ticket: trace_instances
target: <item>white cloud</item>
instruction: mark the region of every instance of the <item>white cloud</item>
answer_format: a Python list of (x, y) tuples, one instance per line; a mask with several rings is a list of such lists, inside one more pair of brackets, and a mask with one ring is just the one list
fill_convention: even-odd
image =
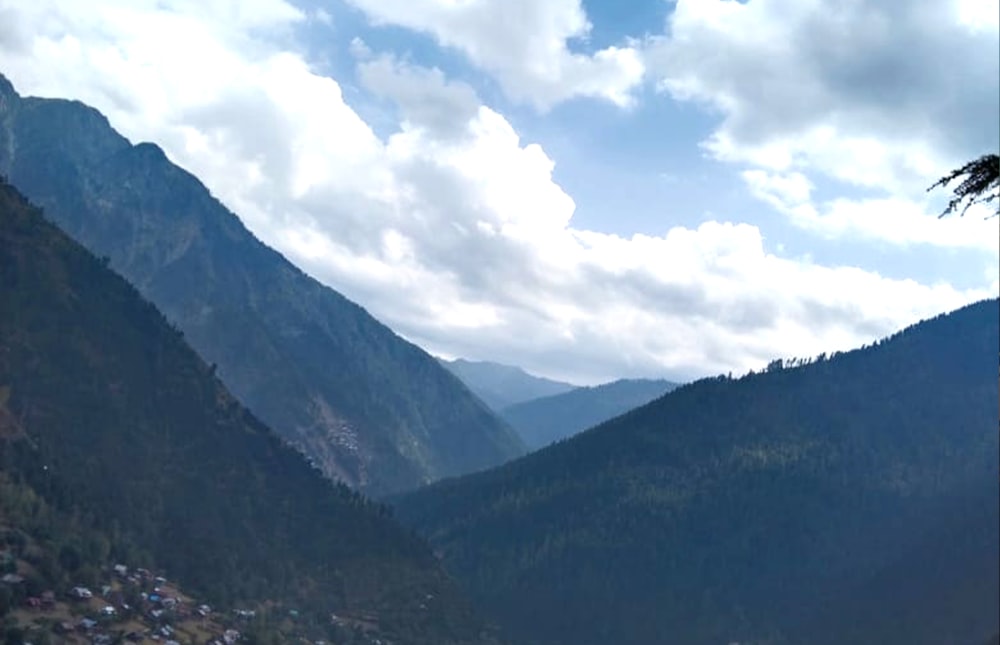
[(392, 100), (399, 106), (404, 122), (404, 127), (426, 127), (437, 137), (447, 138), (465, 135), (467, 123), (477, 114), (480, 103), (475, 91), (468, 85), (447, 80), (441, 70), (424, 68), (400, 61), (391, 56), (385, 55), (364, 60), (358, 66), (359, 77), (365, 88), (375, 95)]
[(643, 81), (644, 68), (639, 51), (631, 45), (613, 46), (588, 54), (572, 51), (571, 42), (586, 40), (591, 28), (580, 0), (481, 0), (457, 2), (453, 0), (346, 0), (361, 10), (376, 24), (397, 25), (431, 35), (442, 45), (460, 51), (475, 65), (495, 76), (509, 97), (545, 109), (557, 103), (577, 96), (602, 98), (622, 107), (633, 103), (632, 91)]
[[(398, 105), (402, 120), (396, 132), (381, 139), (345, 102), (338, 82), (318, 74), (291, 48), (288, 33), (303, 16), (281, 0), (209, 3), (119, 0), (82, 5), (39, 0), (28, 7), (0, 0), (0, 12), (11, 20), (9, 31), (33, 35), (16, 47), (0, 37), (5, 69), (21, 92), (78, 98), (96, 106), (130, 137), (157, 141), (174, 160), (193, 171), (262, 238), (314, 275), (358, 301), (393, 328), (438, 353), (516, 362), (538, 373), (595, 380), (624, 375), (665, 374), (682, 377), (758, 367), (777, 355), (809, 355), (854, 346), (924, 317), (990, 294), (989, 290), (959, 291), (945, 284), (925, 285), (851, 267), (822, 266), (765, 252), (761, 230), (750, 224), (710, 221), (695, 228), (674, 227), (661, 236), (618, 237), (573, 227), (575, 203), (552, 178), (554, 163), (539, 145), (524, 142), (504, 116), (480, 104), (471, 90), (436, 71), (391, 58), (367, 56), (359, 65), (367, 86)], [(812, 195), (805, 176), (758, 176), (761, 190), (784, 203), (802, 203)]]
[(860, 198), (856, 199), (841, 197), (817, 203), (811, 198), (812, 184), (803, 174), (795, 172), (784, 174), (758, 170), (746, 170), (742, 175), (752, 194), (785, 214), (793, 225), (828, 239), (849, 237), (903, 247), (918, 245), (979, 251), (995, 256), (1000, 252), (1000, 218), (989, 217), (989, 210), (982, 207), (971, 208), (964, 218), (953, 217), (939, 218), (927, 202), (899, 196)]
[(995, 3), (972, 0), (915, 0), (828, 2), (817, 0), (754, 0), (744, 3), (727, 0), (678, 0), (668, 23), (668, 34), (647, 44), (647, 64), (662, 88), (678, 99), (701, 102), (720, 112), (723, 122), (704, 145), (717, 158), (776, 172), (815, 172), (859, 186), (882, 189), (892, 194), (913, 196), (956, 165), (997, 147), (1000, 137), (997, 119), (1000, 67), (996, 51), (998, 21)]

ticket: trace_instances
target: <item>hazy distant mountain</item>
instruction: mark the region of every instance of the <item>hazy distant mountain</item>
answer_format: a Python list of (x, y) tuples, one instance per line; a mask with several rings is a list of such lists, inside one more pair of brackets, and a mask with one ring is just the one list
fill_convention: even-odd
[(532, 375), (518, 367), (483, 361), (471, 361), (462, 359), (451, 361), (442, 360), (441, 363), (466, 384), (466, 386), (495, 411), (529, 400), (559, 394), (573, 390), (576, 386), (570, 384)]
[(524, 642), (573, 645), (672, 643), (698, 645), (715, 643), (932, 645), (985, 642), (998, 631), (1000, 515), (997, 415), (997, 358), (1000, 351), (1000, 305), (993, 299), (923, 322), (874, 345), (790, 368), (777, 361), (762, 374), (696, 381), (587, 432), (490, 471), (434, 485), (398, 499), (397, 514), (431, 539), (450, 569), (516, 638)]
[(675, 388), (678, 384), (663, 380), (631, 380), (624, 379), (593, 387), (581, 387), (564, 393), (523, 402), (503, 409), (499, 413), (518, 433), (529, 449), (537, 449), (559, 440), (566, 438), (611, 419), (629, 410), (643, 405)]
[[(367, 616), (382, 642), (434, 645), (493, 642), (479, 635), (485, 624), (473, 615), (425, 544), (391, 520), (383, 509), (342, 485), (330, 482), (240, 405), (164, 317), (121, 277), (30, 208), (12, 187), (0, 182), (0, 516), (5, 550), (25, 541), (11, 537), (14, 526), (45, 546), (49, 557), (27, 553), (33, 567), (21, 571), (30, 589), (56, 589), (61, 595), (116, 562), (161, 569), (214, 605), (260, 607), (264, 601), (297, 610), (325, 636), (331, 631), (330, 614)], [(346, 633), (333, 640), (348, 643)]]
[(515, 434), (431, 356), (394, 334), (360, 307), (302, 273), (278, 253), (261, 243), (193, 176), (172, 164), (154, 144), (132, 145), (112, 129), (101, 113), (78, 102), (19, 97), (0, 75), (0, 172), (47, 212), (47, 216), (96, 255), (109, 257), (111, 267), (126, 277), (183, 331), (189, 343), (212, 364), (232, 392), (283, 437), (301, 449), (323, 472), (374, 494), (411, 488), (431, 480), (494, 466), (524, 451)]

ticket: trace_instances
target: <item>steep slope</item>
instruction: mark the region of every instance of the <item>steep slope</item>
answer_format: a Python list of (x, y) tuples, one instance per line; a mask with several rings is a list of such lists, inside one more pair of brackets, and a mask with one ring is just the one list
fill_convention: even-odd
[(519, 435), (529, 449), (537, 449), (559, 440), (567, 438), (645, 404), (675, 388), (677, 384), (662, 380), (633, 380), (624, 379), (593, 387), (581, 387), (561, 394), (530, 400), (504, 408), (500, 412), (501, 417), (509, 423)]
[[(328, 625), (330, 612), (371, 614), (380, 634), (397, 643), (479, 643), (482, 626), (455, 592), (424, 543), (394, 523), (383, 510), (342, 485), (330, 482), (236, 402), (166, 319), (119, 276), (44, 219), (7, 184), (0, 184), (0, 420), (0, 475), (34, 491), (50, 507), (82, 529), (63, 536), (74, 540), (98, 530), (105, 538), (75, 545), (82, 557), (99, 552), (128, 561), (150, 559), (191, 590), (220, 603), (276, 601), (298, 608)], [(37, 520), (42, 504), (22, 506), (22, 519)]]
[(399, 499), (397, 514), (431, 539), (451, 569), (507, 629), (526, 643), (761, 643), (978, 643), (998, 631), (998, 505), (997, 358), (1000, 346), (996, 299), (924, 322), (875, 345), (790, 369), (775, 361), (764, 374), (698, 381), (578, 436), (491, 471), (435, 485)]
[(443, 365), (459, 378), (463, 383), (492, 409), (497, 411), (512, 405), (537, 398), (555, 395), (573, 390), (576, 386), (566, 383), (532, 375), (517, 367), (485, 361), (471, 361), (462, 359), (451, 361), (442, 361)]
[(104, 256), (175, 324), (204, 359), (217, 365), (220, 377), (240, 400), (328, 474), (374, 494), (407, 489), (437, 478), (488, 468), (523, 452), (513, 432), (424, 351), (396, 336), (357, 305), (302, 273), (276, 252), (262, 244), (191, 175), (169, 162), (156, 145), (133, 145), (115, 132), (100, 113), (77, 102), (23, 98), (0, 76), (0, 170), (64, 230), (98, 256)]

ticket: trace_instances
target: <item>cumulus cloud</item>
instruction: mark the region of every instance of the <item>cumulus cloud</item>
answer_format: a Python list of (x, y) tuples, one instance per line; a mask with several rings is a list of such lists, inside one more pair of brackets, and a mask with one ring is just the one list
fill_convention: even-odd
[(466, 84), (447, 80), (441, 70), (424, 68), (401, 61), (390, 55), (383, 55), (376, 58), (362, 61), (358, 66), (359, 76), (364, 87), (376, 96), (392, 100), (400, 108), (405, 126), (427, 127), (435, 137), (448, 138), (464, 135), (468, 122), (477, 114), (480, 103), (475, 91)]
[(456, 2), (452, 0), (346, 0), (362, 11), (375, 23), (400, 26), (431, 35), (442, 45), (460, 51), (475, 65), (495, 76), (509, 97), (545, 109), (559, 102), (578, 96), (602, 98), (622, 107), (633, 103), (632, 91), (643, 81), (644, 67), (639, 50), (628, 44), (610, 47), (588, 54), (572, 51), (570, 43), (587, 39), (591, 27), (580, 0), (479, 0), (471, 2)]
[(931, 212), (927, 201), (898, 196), (863, 198), (840, 197), (817, 203), (812, 197), (813, 185), (805, 175), (797, 172), (782, 173), (756, 169), (743, 171), (742, 176), (752, 194), (786, 215), (793, 225), (827, 239), (849, 238), (873, 241), (899, 247), (924, 246), (972, 250), (996, 256), (1000, 245), (1000, 218), (989, 217), (989, 208), (971, 207), (965, 218), (940, 218)]
[[(482, 104), (468, 86), (448, 80), (440, 71), (368, 52), (358, 64), (364, 86), (397, 106), (401, 119), (394, 133), (380, 138), (345, 101), (338, 81), (315, 72), (288, 36), (303, 14), (281, 0), (190, 2), (179, 0), (106, 0), (85, 5), (39, 0), (27, 5), (0, 0), (0, 11), (30, 40), (15, 47), (0, 39), (5, 69), (21, 92), (81, 99), (98, 107), (131, 138), (157, 141), (175, 161), (193, 171), (260, 236), (316, 277), (358, 301), (399, 332), (438, 354), (515, 362), (539, 373), (590, 382), (626, 375), (665, 375), (681, 378), (761, 366), (776, 355), (808, 355), (850, 347), (989, 293), (894, 279), (851, 266), (824, 266), (767, 252), (757, 225), (712, 220), (695, 227), (672, 227), (661, 236), (615, 236), (573, 227), (574, 200), (553, 179), (554, 162), (540, 145), (524, 141), (503, 115)], [(791, 174), (747, 177), (780, 204), (799, 205), (812, 197), (809, 180)]]
[(997, 117), (1000, 64), (996, 55), (998, 20), (995, 4), (963, 0), (928, 2), (921, 0), (863, 0), (833, 3), (816, 0), (754, 0), (745, 4), (728, 0), (678, 0), (664, 36), (653, 40), (647, 48), (647, 64), (662, 88), (676, 99), (701, 102), (721, 112), (722, 122), (705, 145), (715, 157), (780, 172), (809, 169), (855, 185), (912, 195), (962, 161), (998, 147), (1000, 133)]
[[(973, 249), (997, 256), (998, 222), (937, 221), (944, 190), (927, 198), (923, 189), (949, 170), (1000, 145), (1000, 61), (996, 55), (998, 20), (995, 4), (966, 0), (936, 2), (863, 0), (830, 4), (819, 0), (754, 0), (745, 4), (728, 0), (678, 0), (667, 24), (667, 34), (647, 42), (646, 62), (659, 87), (677, 100), (703, 103), (720, 114), (721, 122), (703, 145), (714, 158), (751, 168), (742, 173), (752, 193), (786, 215), (794, 226), (829, 239), (842, 238), (903, 246), (922, 245)], [(817, 203), (810, 194), (818, 178), (831, 179), (861, 191)]]

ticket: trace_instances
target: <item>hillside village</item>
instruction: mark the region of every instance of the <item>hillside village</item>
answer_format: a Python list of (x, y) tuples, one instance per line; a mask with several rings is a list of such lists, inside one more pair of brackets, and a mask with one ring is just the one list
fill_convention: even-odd
[(17, 529), (0, 527), (0, 610), (7, 642), (20, 642), (41, 645), (56, 643), (102, 645), (117, 643), (158, 643), (164, 645), (234, 645), (241, 642), (298, 642), (319, 645), (361, 642), (377, 645), (391, 645), (390, 641), (379, 638), (378, 617), (372, 613), (356, 616), (331, 615), (329, 629), (342, 632), (342, 638), (332, 641), (308, 639), (305, 635), (311, 625), (298, 625), (299, 611), (274, 605), (262, 608), (239, 608), (227, 611), (217, 610), (184, 592), (178, 584), (145, 568), (116, 563), (105, 567), (99, 574), (98, 584), (90, 586), (80, 584), (64, 589), (47, 589), (31, 561), (39, 552), (38, 546)]
[(94, 587), (79, 585), (66, 589), (39, 589), (39, 578), (33, 575), (33, 566), (8, 546), (0, 552), (0, 564), (4, 573), (0, 580), (0, 595), (9, 609), (7, 635), (19, 632), (26, 643), (91, 643), (95, 645), (108, 645), (121, 642), (178, 644), (187, 643), (207, 643), (213, 645), (233, 645), (242, 639), (241, 627), (249, 625), (256, 616), (255, 610), (242, 610), (228, 614), (220, 614), (207, 605), (196, 601), (167, 579), (143, 568), (130, 568), (123, 564), (114, 564), (102, 573), (100, 584)]

